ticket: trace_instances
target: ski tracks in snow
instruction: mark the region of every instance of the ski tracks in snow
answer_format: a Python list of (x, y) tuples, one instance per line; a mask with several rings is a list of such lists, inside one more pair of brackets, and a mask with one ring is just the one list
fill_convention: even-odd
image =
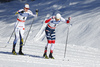
[[(63, 57), (64, 50), (63, 47), (64, 44), (57, 44), (60, 46), (55, 46), (54, 55), (55, 59), (45, 59), (42, 57), (44, 49), (45, 43), (38, 42), (34, 42), (34, 44), (29, 43), (31, 44), (30, 45), (26, 44), (28, 45), (24, 46), (23, 51), (25, 54), (24, 56), (18, 55), (12, 55), (11, 50), (12, 45), (10, 45), (5, 48), (1, 48), (0, 51), (0, 66), (3, 67), (20, 67), (24, 66), (25, 67), (30, 67), (28, 66), (33, 67), (33, 66), (38, 67), (42, 67), (40, 66), (47, 67), (76, 67), (74, 66), (79, 67), (100, 67), (100, 51), (94, 48), (90, 48), (82, 46), (77, 46), (68, 44), (68, 46), (66, 58), (64, 58)], [(16, 63), (19, 66), (15, 66)], [(18, 53), (18, 49), (16, 49), (17, 51)], [(18, 46), (15, 47), (18, 48)], [(62, 48), (59, 47), (63, 46), (62, 47)], [(64, 59), (64, 61), (62, 60)]]

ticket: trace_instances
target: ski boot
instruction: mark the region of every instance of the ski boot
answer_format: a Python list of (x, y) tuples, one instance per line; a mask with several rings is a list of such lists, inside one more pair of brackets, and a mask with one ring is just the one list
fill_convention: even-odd
[(19, 55), (24, 55), (24, 53), (22, 51), (23, 43), (23, 39), (21, 37), (20, 44)]
[(53, 58), (52, 53), (50, 53), (49, 56), (49, 58), (54, 59), (54, 56)]
[(19, 51), (19, 55), (23, 55), (25, 54), (21, 51)]
[(17, 55), (16, 51), (13, 49), (12, 52), (13, 55)]
[(13, 43), (12, 53), (13, 55), (17, 55), (17, 54), (15, 50), (16, 43)]
[(43, 56), (45, 59), (49, 59), (46, 53), (45, 52)]

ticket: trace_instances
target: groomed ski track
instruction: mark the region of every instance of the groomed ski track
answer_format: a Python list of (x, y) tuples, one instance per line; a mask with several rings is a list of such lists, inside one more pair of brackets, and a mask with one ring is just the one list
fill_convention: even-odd
[[(26, 45), (26, 46), (25, 45), (23, 51), (26, 54), (23, 56), (23, 55), (12, 55), (12, 53), (11, 53), (11, 47), (12, 47), (12, 45), (7, 46), (6, 48), (2, 48), (0, 49), (0, 63), (2, 63), (2, 64), (0, 64), (0, 67), (21, 67), (24, 66), (24, 67), (40, 67), (43, 66), (43, 67), (99, 67), (100, 66), (100, 51), (96, 49), (93, 48), (84, 47), (84, 46), (82, 47), (82, 46), (75, 46), (74, 44), (73, 46), (68, 46), (68, 49), (67, 49), (67, 55), (66, 55), (66, 58), (63, 58), (64, 56), (63, 54), (64, 54), (64, 49), (63, 48), (64, 48), (64, 44), (57, 44), (55, 45), (54, 55), (55, 59), (44, 59), (44, 58), (42, 58), (43, 52), (44, 51), (44, 46), (46, 43), (42, 43), (42, 42), (34, 42), (34, 44), (32, 43)], [(16, 46), (16, 49), (18, 50), (18, 48), (19, 46)], [(56, 45), (59, 45), (59, 47), (57, 46)], [(30, 44), (32, 44), (31, 46)], [(62, 48), (60, 48), (61, 46)], [(16, 51), (17, 53), (18, 51)], [(65, 60), (63, 61), (63, 59)], [(63, 45), (63, 47), (62, 46)], [(48, 52), (49, 53), (49, 52)]]
[[(0, 48), (0, 67), (100, 67), (100, 0), (40, 0), (36, 0), (33, 2), (27, 0), (27, 2), (21, 2), (14, 0), (14, 1), (6, 3), (0, 3), (0, 47), (4, 47), (6, 45), (8, 46), (5, 48)], [(25, 46), (23, 47), (23, 51), (25, 54), (24, 56), (18, 55), (12, 55), (12, 46), (14, 38), (14, 34), (9, 44), (7, 44), (7, 42), (12, 32), (14, 27), (14, 22), (15, 24), (16, 20), (15, 12), (20, 9), (23, 8), (25, 3), (29, 3), (30, 4), (30, 8), (34, 13), (36, 8), (40, 9), (39, 10), (39, 15), (38, 17), (34, 22)], [(50, 16), (52, 15), (54, 11), (61, 13), (62, 16), (67, 19), (70, 15), (72, 17), (71, 22), (73, 24), (69, 32), (69, 37), (67, 49), (66, 58), (64, 58), (65, 43), (66, 39), (67, 28), (67, 24), (63, 23), (60, 23), (56, 29), (56, 42), (53, 57), (54, 55), (55, 59), (46, 59), (42, 58), (44, 52), (44, 48), (46, 44), (46, 41), (45, 34), (43, 33), (36, 36), (40, 30), (43, 25), (43, 22), (47, 14), (50, 14)], [(29, 17), (26, 22), (25, 25), (26, 25), (25, 34), (25, 38), (28, 30), (33, 19), (32, 17)], [(16, 46), (16, 51), (18, 54), (19, 46), (19, 41)], [(42, 30), (40, 33), (43, 32)], [(49, 50), (48, 53), (49, 55)], [(41, 38), (38, 38), (39, 37)]]

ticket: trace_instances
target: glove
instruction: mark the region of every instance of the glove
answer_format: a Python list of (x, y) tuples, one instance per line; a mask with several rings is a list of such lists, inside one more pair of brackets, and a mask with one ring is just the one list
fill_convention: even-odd
[(71, 17), (68, 17), (68, 19), (66, 23), (70, 23)]
[(36, 13), (37, 12), (40, 10), (36, 9)]
[(36, 14), (38, 17), (38, 11), (40, 10), (36, 9)]
[(69, 22), (71, 19), (71, 17), (68, 17)]
[(20, 13), (16, 12), (15, 15)]

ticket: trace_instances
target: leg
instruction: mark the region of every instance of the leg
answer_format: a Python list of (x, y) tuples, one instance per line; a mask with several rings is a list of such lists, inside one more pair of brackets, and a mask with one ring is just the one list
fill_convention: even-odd
[(51, 41), (50, 30), (47, 26), (45, 30), (47, 41), (47, 46), (46, 44), (44, 53), (47, 53), (47, 49), (49, 44), (51, 44)]
[(47, 27), (45, 31), (47, 40), (47, 45), (45, 47), (44, 53), (43, 57), (48, 58), (47, 55), (47, 51), (48, 45), (52, 44), (51, 43), (51, 39), (49, 27), (48, 29)]
[(51, 34), (52, 32), (51, 37), (51, 45), (49, 57), (50, 58), (54, 59), (54, 57), (52, 56), (54, 48), (55, 42), (55, 30), (52, 30)]
[(13, 49), (15, 52), (15, 47), (18, 40), (18, 36), (15, 35), (15, 38), (13, 42)]
[(52, 45), (49, 43), (47, 43), (46, 47), (45, 45), (44, 55), (47, 55), (47, 51), (48, 45)]
[(18, 40), (19, 36), (18, 32), (19, 34), (19, 30), (17, 29), (16, 28), (15, 35), (15, 40), (14, 38), (13, 45), (12, 52), (14, 55), (18, 55), (17, 54), (15, 50), (16, 44)]
[[(23, 32), (19, 32), (20, 38), (20, 46), (19, 53), (20, 55), (24, 55), (23, 51), (22, 53), (23, 41)], [(22, 34), (21, 35), (21, 33), (22, 33)]]
[(54, 47), (55, 43), (54, 45), (52, 42), (50, 50), (49, 58), (54, 59), (53, 54), (52, 56)]

